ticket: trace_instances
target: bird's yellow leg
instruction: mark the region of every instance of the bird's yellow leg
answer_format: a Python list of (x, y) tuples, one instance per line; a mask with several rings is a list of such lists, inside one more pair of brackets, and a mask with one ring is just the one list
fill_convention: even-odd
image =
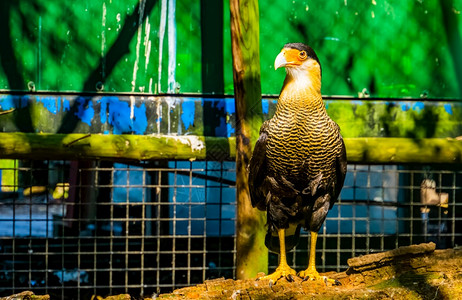
[(318, 236), (317, 232), (310, 231), (310, 236), (311, 234), (310, 252), (308, 268), (305, 270), (298, 273), (298, 277), (299, 276), (305, 280), (311, 279), (312, 280), (317, 280), (321, 279), (327, 283), (328, 282), (332, 283), (334, 285), (339, 285), (340, 283), (339, 281), (332, 279), (330, 279), (324, 276), (320, 276), (317, 270), (316, 269), (315, 262), (316, 248), (317, 236)]
[(320, 276), (316, 269), (315, 264), (316, 247), (317, 237), (317, 232), (312, 231), (310, 235), (311, 235), (310, 251), (308, 268), (305, 270), (300, 272), (299, 275), (300, 277), (305, 278), (309, 277), (311, 279), (318, 279), (321, 277)]
[(268, 279), (274, 283), (276, 283), (279, 279), (283, 277), (287, 277), (291, 278), (292, 275), (296, 275), (296, 271), (290, 267), (287, 263), (285, 243), (285, 229), (278, 229), (278, 234), (280, 245), (280, 257), (279, 264), (275, 272), (266, 276), (259, 277), (258, 280), (263, 280)]

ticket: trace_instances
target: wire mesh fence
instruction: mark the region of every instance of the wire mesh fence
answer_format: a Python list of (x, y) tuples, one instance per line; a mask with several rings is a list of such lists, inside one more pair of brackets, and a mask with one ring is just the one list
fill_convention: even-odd
[[(1, 174), (0, 215), (0, 297), (28, 289), (38, 293), (46, 293), (61, 299), (89, 299), (93, 295), (127, 293), (147, 296), (202, 282), (206, 279), (220, 277), (235, 278), (235, 163), (226, 161), (160, 161), (131, 164), (100, 161), (32, 161), (4, 160), (0, 162)], [(461, 203), (462, 172), (459, 165), (430, 166), (376, 165), (350, 165), (341, 198), (330, 212), (319, 236), (317, 264), (320, 271), (340, 271), (347, 268), (347, 259), (351, 257), (417, 243), (434, 241), (439, 248), (455, 247), (461, 243), (462, 208)], [(308, 261), (308, 234), (303, 231), (300, 243), (289, 256), (289, 261), (297, 271), (306, 268)], [(276, 268), (277, 256), (271, 253), (269, 261), (270, 270)]]

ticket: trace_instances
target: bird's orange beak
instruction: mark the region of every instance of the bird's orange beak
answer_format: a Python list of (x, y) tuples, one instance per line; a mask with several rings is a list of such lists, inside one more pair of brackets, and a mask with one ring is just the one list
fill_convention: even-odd
[(274, 64), (275, 70), (276, 70), (281, 67), (292, 66), (297, 66), (301, 65), (302, 61), (300, 59), (298, 55), (299, 51), (295, 49), (286, 49), (286, 48), (281, 50), (281, 51), (276, 58)]

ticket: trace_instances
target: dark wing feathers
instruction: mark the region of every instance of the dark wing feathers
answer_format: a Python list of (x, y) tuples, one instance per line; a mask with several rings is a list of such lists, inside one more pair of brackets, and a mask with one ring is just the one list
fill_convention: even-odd
[(268, 192), (264, 190), (264, 186), (263, 183), (266, 177), (266, 160), (266, 146), (268, 134), (267, 131), (268, 122), (264, 122), (260, 130), (260, 135), (258, 140), (255, 145), (251, 159), (249, 165), (249, 189), (251, 200), (252, 206), (260, 209), (261, 210), (266, 210), (266, 198)]
[(335, 183), (334, 194), (331, 201), (330, 208), (332, 208), (332, 207), (339, 196), (343, 186), (347, 170), (347, 159), (346, 150), (343, 139), (340, 135), (341, 145), (341, 149), (339, 155), (337, 156), (336, 163), (336, 181)]

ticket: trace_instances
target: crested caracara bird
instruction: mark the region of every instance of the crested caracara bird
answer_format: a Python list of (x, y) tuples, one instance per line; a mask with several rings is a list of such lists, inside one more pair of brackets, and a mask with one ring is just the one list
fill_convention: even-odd
[(337, 199), (343, 186), (347, 167), (346, 151), (339, 127), (327, 114), (321, 94), (321, 66), (317, 56), (311, 47), (301, 43), (290, 43), (285, 45), (275, 60), (275, 69), (285, 67), (286, 75), (273, 118), (263, 123), (249, 166), (249, 187), (252, 206), (267, 212), (267, 223), (268, 229), (265, 240), (268, 249), (280, 255), (279, 265), (274, 273), (258, 279), (268, 279), (274, 283), (282, 277), (289, 277), (297, 273), (287, 264), (286, 253), (298, 244), (301, 226), (310, 231), (311, 235), (310, 252), (308, 268), (298, 274), (301, 278), (314, 280), (321, 278), (315, 267), (315, 255), (317, 234), (329, 210)]

